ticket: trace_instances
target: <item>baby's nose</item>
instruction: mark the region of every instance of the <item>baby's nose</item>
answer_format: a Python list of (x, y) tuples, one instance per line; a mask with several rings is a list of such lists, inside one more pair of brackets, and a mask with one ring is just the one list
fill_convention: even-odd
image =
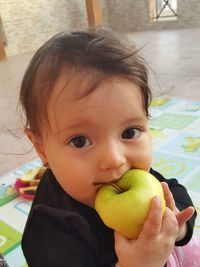
[(126, 162), (126, 158), (123, 152), (118, 148), (113, 146), (108, 149), (106, 149), (104, 153), (100, 155), (99, 166), (101, 170), (118, 169), (122, 167)]

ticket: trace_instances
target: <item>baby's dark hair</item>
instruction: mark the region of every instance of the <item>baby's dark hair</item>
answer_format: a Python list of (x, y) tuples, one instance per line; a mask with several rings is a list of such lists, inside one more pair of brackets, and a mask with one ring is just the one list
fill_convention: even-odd
[[(111, 30), (98, 28), (94, 28), (87, 31), (75, 32), (69, 33), (65, 32), (59, 33), (45, 43), (34, 55), (26, 71), (22, 82), (20, 94), (20, 102), (26, 117), (25, 127), (30, 127), (36, 134), (40, 134), (40, 128), (43, 123), (48, 120), (46, 109), (46, 105), (49, 97), (53, 91), (61, 71), (65, 66), (79, 72), (89, 71), (99, 73), (101, 78), (98, 81), (99, 84), (104, 77), (112, 75), (130, 80), (137, 84), (141, 91), (145, 113), (149, 116), (148, 108), (152, 98), (150, 89), (148, 83), (147, 68), (143, 58), (139, 55), (138, 50), (123, 37)], [(88, 88), (87, 94), (94, 90), (96, 86), (92, 86), (92, 88)]]

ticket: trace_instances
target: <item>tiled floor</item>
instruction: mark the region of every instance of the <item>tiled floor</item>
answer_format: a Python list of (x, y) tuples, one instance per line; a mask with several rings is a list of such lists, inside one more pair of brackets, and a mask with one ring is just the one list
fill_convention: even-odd
[[(140, 48), (144, 47), (141, 52), (145, 57), (150, 67), (150, 79), (155, 95), (164, 95), (168, 94), (179, 97), (200, 100), (200, 29), (198, 29), (146, 32), (141, 32), (128, 35)], [(4, 61), (0, 61), (0, 175), (21, 165), (33, 159), (36, 155), (33, 150), (30, 153), (31, 146), (24, 136), (22, 136), (22, 124), (20, 120), (20, 114), (16, 111), (18, 99), (18, 95), (21, 79), (25, 69), (33, 53), (17, 56), (11, 57)]]

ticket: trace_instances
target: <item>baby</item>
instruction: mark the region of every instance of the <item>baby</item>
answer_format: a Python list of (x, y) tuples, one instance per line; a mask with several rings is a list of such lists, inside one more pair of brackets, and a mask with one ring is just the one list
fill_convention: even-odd
[[(48, 41), (36, 52), (25, 74), (21, 87), (20, 100), (26, 116), (25, 132), (35, 148), (44, 165), (47, 169), (38, 187), (24, 232), (22, 242), (23, 251), (29, 267), (127, 267), (155, 267), (172, 266), (186, 266), (178, 246), (185, 246), (191, 240), (196, 214), (191, 200), (185, 188), (174, 179), (166, 179), (160, 174), (151, 168), (152, 160), (152, 151), (151, 138), (148, 126), (149, 106), (151, 99), (151, 93), (148, 83), (147, 69), (137, 50), (125, 40), (110, 30), (98, 29), (91, 29), (85, 32), (59, 33)], [(127, 170), (136, 168), (147, 171), (154, 175), (162, 184), (167, 207), (163, 217), (159, 197), (152, 198), (149, 215), (137, 240), (129, 240), (123, 236), (104, 225), (94, 208), (95, 197), (100, 185), (118, 180)], [(174, 264), (177, 257), (181, 265)], [(190, 252), (195, 251), (194, 246)]]

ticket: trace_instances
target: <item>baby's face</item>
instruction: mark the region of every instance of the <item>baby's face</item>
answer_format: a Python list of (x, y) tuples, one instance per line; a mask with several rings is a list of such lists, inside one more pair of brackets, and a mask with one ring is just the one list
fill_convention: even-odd
[(143, 107), (141, 95), (137, 86), (132, 82), (125, 80), (120, 80), (114, 77), (110, 77), (100, 83), (96, 89), (88, 95), (77, 100), (75, 96), (76, 89), (84, 85), (78, 80), (72, 80), (62, 92), (61, 88), (64, 83), (64, 79), (60, 78), (53, 93), (48, 101), (47, 110), (49, 118), (50, 127), (47, 134), (43, 134), (42, 143), (46, 159), (62, 188), (74, 198), (81, 202), (93, 207), (96, 194), (100, 184), (110, 182), (119, 179), (121, 175), (131, 168), (137, 168), (149, 171), (152, 158), (151, 138), (148, 128), (148, 122)]

